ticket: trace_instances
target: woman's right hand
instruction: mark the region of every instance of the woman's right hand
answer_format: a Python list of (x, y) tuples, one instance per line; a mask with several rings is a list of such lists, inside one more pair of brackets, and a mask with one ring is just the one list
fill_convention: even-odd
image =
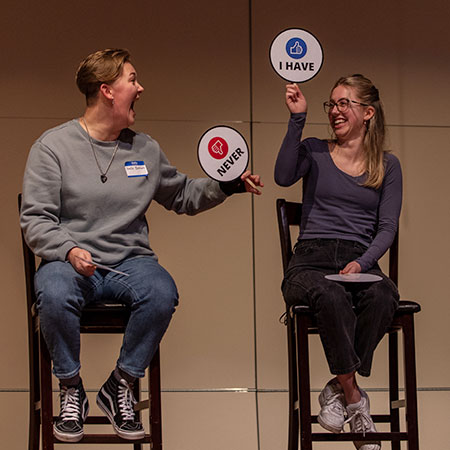
[(92, 261), (92, 257), (89, 251), (76, 247), (73, 247), (67, 254), (67, 259), (76, 271), (82, 275), (89, 277), (93, 275), (97, 267), (94, 264), (83, 261), (83, 260)]
[(286, 85), (286, 104), (291, 113), (303, 113), (307, 111), (307, 102), (300, 89), (296, 83)]

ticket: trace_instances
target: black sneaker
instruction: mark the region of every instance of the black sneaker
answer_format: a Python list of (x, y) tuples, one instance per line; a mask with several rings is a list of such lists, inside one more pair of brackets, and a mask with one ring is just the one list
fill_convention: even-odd
[(81, 380), (76, 387), (69, 387), (60, 385), (60, 413), (53, 426), (55, 437), (61, 441), (68, 442), (77, 442), (81, 440), (83, 436), (83, 424), (88, 414), (89, 408), (88, 400), (84, 389)]
[(140, 421), (136, 420), (134, 408), (136, 401), (133, 395), (132, 387), (124, 378), (117, 382), (113, 371), (110, 376), (99, 391), (96, 401), (101, 410), (107, 415), (116, 433), (121, 437), (125, 439), (134, 440), (142, 439), (145, 435), (145, 431)]

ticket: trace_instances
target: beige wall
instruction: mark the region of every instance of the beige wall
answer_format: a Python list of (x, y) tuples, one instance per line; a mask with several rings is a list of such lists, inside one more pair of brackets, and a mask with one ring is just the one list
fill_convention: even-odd
[[(284, 83), (271, 69), (267, 52), (274, 35), (288, 27), (302, 27), (314, 32), (324, 46), (325, 62), (320, 74), (302, 87), (310, 103), (306, 135), (327, 136), (328, 129), (321, 105), (338, 75), (357, 72), (368, 75), (379, 86), (386, 108), (391, 147), (403, 165), (405, 190), (401, 227), (400, 287), (403, 297), (420, 300), (423, 310), (416, 319), (420, 433), (421, 449), (449, 449), (449, 325), (448, 265), (450, 216), (448, 170), (450, 166), (449, 11), (448, 0), (366, 2), (347, 0), (341, 2), (278, 0), (251, 0), (244, 0), (179, 2), (82, 0), (77, 2), (40, 2), (3, 0), (1, 17), (0, 126), (4, 150), (0, 153), (2, 217), (0, 224), (2, 295), (3, 313), (0, 318), (1, 363), (0, 380), (0, 447), (15, 450), (26, 448), (27, 412), (27, 352), (24, 287), (16, 203), (28, 150), (34, 140), (46, 129), (82, 113), (84, 103), (73, 82), (77, 63), (92, 50), (115, 46), (130, 48), (145, 92), (136, 109), (139, 117), (135, 128), (155, 136), (174, 165), (192, 176), (203, 176), (194, 151), (200, 135), (211, 126), (223, 123), (237, 128), (253, 146), (253, 171), (262, 175), (266, 184), (263, 197), (235, 196), (216, 209), (193, 218), (177, 217), (154, 204), (149, 212), (151, 242), (180, 287), (181, 303), (162, 345), (164, 440), (166, 450), (277, 450), (286, 448), (287, 418), (287, 388), (285, 328), (277, 321), (284, 309), (280, 293), (281, 265), (275, 214), (275, 198), (299, 199), (299, 186), (286, 189), (275, 186), (272, 175), (275, 157), (286, 128), (288, 114), (284, 105)], [(96, 391), (113, 366), (120, 341), (111, 337), (83, 338), (83, 375), (93, 405)], [(372, 411), (386, 410), (386, 346), (383, 342), (377, 352), (373, 376), (360, 382), (371, 391)], [(318, 391), (329, 377), (320, 343), (312, 340), (312, 386)], [(349, 443), (332, 448), (352, 448)]]

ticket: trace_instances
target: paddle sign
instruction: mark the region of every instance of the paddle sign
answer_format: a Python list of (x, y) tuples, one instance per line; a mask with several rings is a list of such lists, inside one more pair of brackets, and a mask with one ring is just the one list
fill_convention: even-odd
[(382, 277), (378, 275), (369, 273), (349, 273), (347, 274), (335, 274), (325, 275), (325, 278), (329, 280), (341, 282), (349, 282), (358, 283), (374, 282), (381, 281)]
[(216, 126), (206, 131), (199, 140), (198, 147), (198, 158), (200, 165), (205, 173), (214, 180), (227, 182), (239, 178), (245, 171), (247, 167), (249, 159), (249, 152), (247, 144), (244, 138), (239, 132), (232, 128), (227, 126)]
[(296, 28), (292, 28), (279, 33), (274, 39), (270, 47), (270, 59), (272, 67), (279, 76), (290, 82), (301, 83), (312, 79), (321, 69), (323, 62), (323, 53), (321, 44), (313, 34), (303, 29)]

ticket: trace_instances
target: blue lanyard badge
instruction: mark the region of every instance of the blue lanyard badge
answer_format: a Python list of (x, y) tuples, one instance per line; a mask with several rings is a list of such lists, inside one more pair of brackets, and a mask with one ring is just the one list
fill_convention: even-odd
[(127, 161), (129, 162), (125, 162), (125, 169), (128, 177), (140, 177), (147, 176), (148, 172), (146, 167), (143, 161)]

